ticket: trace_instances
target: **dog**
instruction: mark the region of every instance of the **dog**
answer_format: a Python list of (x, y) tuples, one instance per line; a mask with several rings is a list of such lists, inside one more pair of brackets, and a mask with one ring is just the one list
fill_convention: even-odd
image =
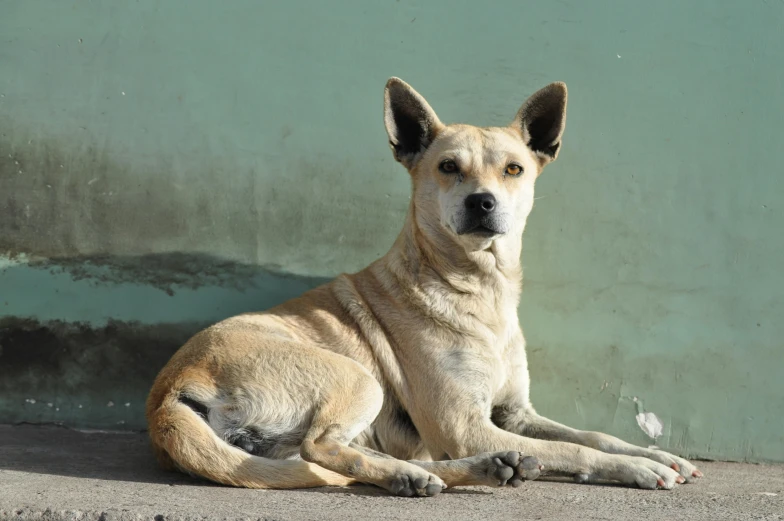
[(369, 483), (401, 496), (433, 496), (452, 486), (517, 486), (544, 473), (572, 476), (576, 482), (614, 481), (646, 489), (667, 489), (703, 476), (691, 462), (663, 451), (634, 446), (606, 434), (576, 430), (540, 416), (531, 404), (525, 342), (517, 314), (522, 282), (521, 261), (522, 236), (534, 199), (534, 184), (544, 167), (558, 156), (566, 123), (567, 85), (556, 81), (529, 96), (509, 126), (484, 128), (460, 124), (444, 125), (426, 100), (404, 81), (391, 77), (384, 90), (384, 121), (394, 158), (406, 168), (412, 180), (412, 196), (403, 229), (388, 253), (358, 273), (344, 275), (265, 312), (244, 314), (224, 320), (196, 334), (176, 352), (156, 378), (145, 406), (152, 446), (161, 465), (226, 485), (255, 488), (298, 488)]

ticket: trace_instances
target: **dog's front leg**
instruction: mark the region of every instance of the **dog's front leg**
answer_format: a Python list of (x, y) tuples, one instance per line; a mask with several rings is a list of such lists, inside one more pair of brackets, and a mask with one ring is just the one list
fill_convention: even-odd
[(667, 466), (680, 473), (687, 483), (703, 476), (701, 472), (687, 460), (660, 450), (645, 448), (633, 445), (615, 437), (601, 432), (583, 431), (569, 427), (539, 415), (532, 407), (513, 403), (496, 406), (493, 411), (493, 420), (495, 424), (508, 431), (529, 437), (545, 440), (567, 442), (592, 448), (607, 453), (647, 458)]
[(515, 450), (538, 459), (543, 466), (543, 472), (571, 476), (578, 482), (618, 481), (630, 485), (650, 489), (661, 488), (670, 489), (677, 483), (683, 482), (683, 477), (667, 466), (647, 458), (605, 453), (592, 448), (569, 442), (544, 440), (529, 438), (501, 429), (479, 413), (468, 417), (444, 419), (444, 425), (459, 425), (458, 429), (444, 429), (441, 441), (448, 455), (453, 458), (461, 458), (484, 452), (507, 450)]
[(646, 458), (607, 453), (574, 443), (534, 439), (500, 428), (491, 419), (494, 390), (492, 361), (482, 351), (450, 349), (438, 352), (432, 364), (424, 363), (417, 367), (427, 368), (438, 366), (440, 370), (412, 371), (408, 374), (413, 398), (406, 406), (430, 453), (436, 455), (445, 454), (453, 460), (490, 452), (513, 451), (537, 458), (547, 472), (573, 476), (579, 482), (610, 480), (651, 489), (659, 487), (670, 488), (684, 479), (670, 467)]

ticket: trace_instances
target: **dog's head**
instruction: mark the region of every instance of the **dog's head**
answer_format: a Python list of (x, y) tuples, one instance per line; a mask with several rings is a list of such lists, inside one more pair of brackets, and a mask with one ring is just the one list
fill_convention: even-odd
[(567, 91), (565, 83), (552, 83), (533, 94), (522, 106), (509, 127), (480, 128), (468, 125), (444, 125), (424, 98), (399, 78), (391, 78), (386, 85), (384, 115), (386, 128), (395, 158), (406, 167), (412, 176), (414, 185), (414, 200), (419, 224), (433, 230), (443, 229), (468, 251), (487, 249), (494, 240), (514, 235), (520, 237), (533, 204), (534, 183), (544, 166), (555, 159), (559, 152), (565, 124)]

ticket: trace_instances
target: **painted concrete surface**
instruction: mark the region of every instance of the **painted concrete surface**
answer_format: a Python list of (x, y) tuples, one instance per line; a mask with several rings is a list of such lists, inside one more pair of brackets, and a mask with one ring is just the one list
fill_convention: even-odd
[(416, 499), (393, 497), (374, 487), (364, 486), (286, 491), (263, 491), (221, 487), (156, 468), (144, 437), (137, 434), (87, 434), (58, 429), (0, 426), (0, 521), (60, 520), (109, 521), (151, 520), (160, 521), (191, 520), (394, 520), (485, 520), (597, 520), (680, 519), (713, 521), (784, 520), (784, 466), (701, 462), (705, 477), (696, 484), (678, 486), (670, 491), (647, 491), (610, 485), (579, 485), (564, 481), (542, 479), (524, 484), (521, 488), (455, 487), (436, 497)]
[(357, 1), (276, 3), (151, 2), (76, 1), (66, 2), (4, 2), (0, 7), (0, 384), (0, 422), (55, 422), (84, 427), (142, 429), (142, 400), (155, 373), (183, 339), (207, 323), (235, 313), (269, 307), (343, 271), (358, 270), (386, 251), (398, 232), (408, 204), (409, 179), (389, 154), (381, 118), (381, 91), (387, 76), (402, 76), (426, 96), (443, 120), (505, 125), (528, 94), (552, 80), (565, 80), (571, 90), (563, 154), (538, 182), (536, 207), (527, 227), (523, 259), (527, 275), (520, 317), (529, 342), (535, 404), (542, 413), (578, 427), (607, 431), (639, 444), (653, 443), (635, 421), (638, 414), (652, 412), (663, 422), (657, 444), (688, 456), (755, 461), (784, 461), (784, 270), (781, 153), (784, 6), (779, 2), (576, 1), (530, 2)]

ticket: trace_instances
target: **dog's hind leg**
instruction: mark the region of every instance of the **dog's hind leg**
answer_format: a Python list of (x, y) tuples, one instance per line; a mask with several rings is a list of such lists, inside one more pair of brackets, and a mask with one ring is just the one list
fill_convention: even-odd
[(278, 488), (282, 489), (327, 486), (343, 486), (353, 483), (355, 480), (327, 470), (317, 465), (300, 460), (279, 460), (253, 456), (221, 439), (215, 432), (191, 406), (178, 399), (179, 392), (174, 391), (168, 393), (159, 403), (151, 402), (148, 414), (150, 425), (150, 435), (156, 455), (166, 469), (176, 469), (223, 484), (252, 488)]
[(416, 465), (389, 457), (370, 456), (350, 446), (350, 442), (374, 420), (382, 406), (383, 392), (376, 380), (366, 373), (357, 371), (355, 381), (341, 382), (341, 386), (325, 390), (322, 405), (315, 415), (301, 447), (301, 455), (304, 460), (360, 482), (374, 484), (400, 496), (434, 496), (446, 488), (446, 484), (437, 476)]

